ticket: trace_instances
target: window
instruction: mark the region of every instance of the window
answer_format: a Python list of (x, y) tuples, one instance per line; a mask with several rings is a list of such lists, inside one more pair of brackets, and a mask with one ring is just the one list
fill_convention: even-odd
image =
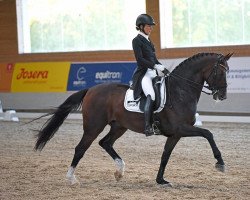
[(137, 16), (142, 13), (146, 12), (145, 0), (70, 0), (16, 0), (17, 4), (18, 30), (19, 53), (55, 52), (85, 51), (104, 50), (125, 50), (132, 49), (131, 42), (132, 38), (136, 35), (135, 22)]
[(188, 47), (217, 46), (236, 45), (250, 44), (250, 0), (209, 0), (160, 0), (160, 9), (161, 31), (161, 48)]

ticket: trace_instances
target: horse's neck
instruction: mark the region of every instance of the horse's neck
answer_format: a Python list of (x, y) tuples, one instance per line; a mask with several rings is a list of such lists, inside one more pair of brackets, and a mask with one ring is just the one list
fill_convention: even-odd
[(177, 91), (185, 91), (186, 94), (190, 94), (185, 97), (186, 98), (194, 99), (195, 96), (196, 102), (199, 101), (199, 100), (204, 83), (203, 71), (213, 65), (214, 60), (208, 57), (202, 57), (204, 58), (195, 59), (188, 61), (185, 62), (181, 65), (176, 68), (173, 72), (173, 76), (175, 76), (176, 77), (172, 79), (172, 84), (176, 94), (176, 98), (178, 95), (182, 95), (183, 93), (178, 94), (180, 93)]
[(181, 77), (176, 81), (182, 81), (190, 83), (194, 82), (198, 84), (203, 84), (204, 82), (203, 76), (202, 72), (203, 66), (198, 63), (193, 63), (195, 64), (191, 64), (181, 67), (183, 68), (178, 68), (172, 72), (175, 74), (179, 77)]
[(173, 73), (178, 75), (184, 78), (195, 82), (201, 84), (205, 83), (204, 82), (203, 72), (208, 69), (213, 67), (213, 66), (216, 61), (216, 54), (212, 54), (209, 56), (201, 56), (201, 57), (197, 59), (193, 58), (194, 59), (188, 59), (178, 66), (173, 72)]

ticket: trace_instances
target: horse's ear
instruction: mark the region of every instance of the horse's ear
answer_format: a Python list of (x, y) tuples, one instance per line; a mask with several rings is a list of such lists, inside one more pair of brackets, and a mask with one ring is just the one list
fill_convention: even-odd
[(229, 53), (225, 56), (224, 57), (225, 62), (226, 61), (230, 59), (230, 57), (235, 53)]

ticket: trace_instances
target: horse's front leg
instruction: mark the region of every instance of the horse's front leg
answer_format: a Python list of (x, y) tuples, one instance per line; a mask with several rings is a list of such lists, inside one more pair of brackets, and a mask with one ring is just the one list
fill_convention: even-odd
[(218, 148), (213, 138), (213, 135), (209, 130), (196, 127), (188, 125), (183, 125), (180, 129), (179, 135), (180, 133), (181, 135), (181, 137), (186, 137), (199, 136), (203, 137), (207, 139), (210, 145), (213, 152), (214, 156), (217, 161), (217, 162), (215, 166), (217, 170), (223, 172), (225, 171), (225, 167), (224, 162), (222, 158), (221, 153)]
[(162, 156), (159, 170), (157, 175), (156, 182), (163, 185), (170, 186), (171, 188), (171, 183), (170, 183), (163, 178), (166, 166), (168, 162), (170, 156), (173, 150), (180, 138), (172, 136), (173, 137), (169, 137), (166, 142)]

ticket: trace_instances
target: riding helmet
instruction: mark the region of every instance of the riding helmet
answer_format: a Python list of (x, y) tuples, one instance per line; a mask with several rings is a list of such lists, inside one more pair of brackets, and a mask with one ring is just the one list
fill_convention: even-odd
[(138, 16), (136, 20), (136, 27), (139, 27), (141, 25), (146, 25), (144, 24), (151, 25), (155, 25), (155, 21), (154, 20), (150, 15), (146, 14), (142, 14)]

